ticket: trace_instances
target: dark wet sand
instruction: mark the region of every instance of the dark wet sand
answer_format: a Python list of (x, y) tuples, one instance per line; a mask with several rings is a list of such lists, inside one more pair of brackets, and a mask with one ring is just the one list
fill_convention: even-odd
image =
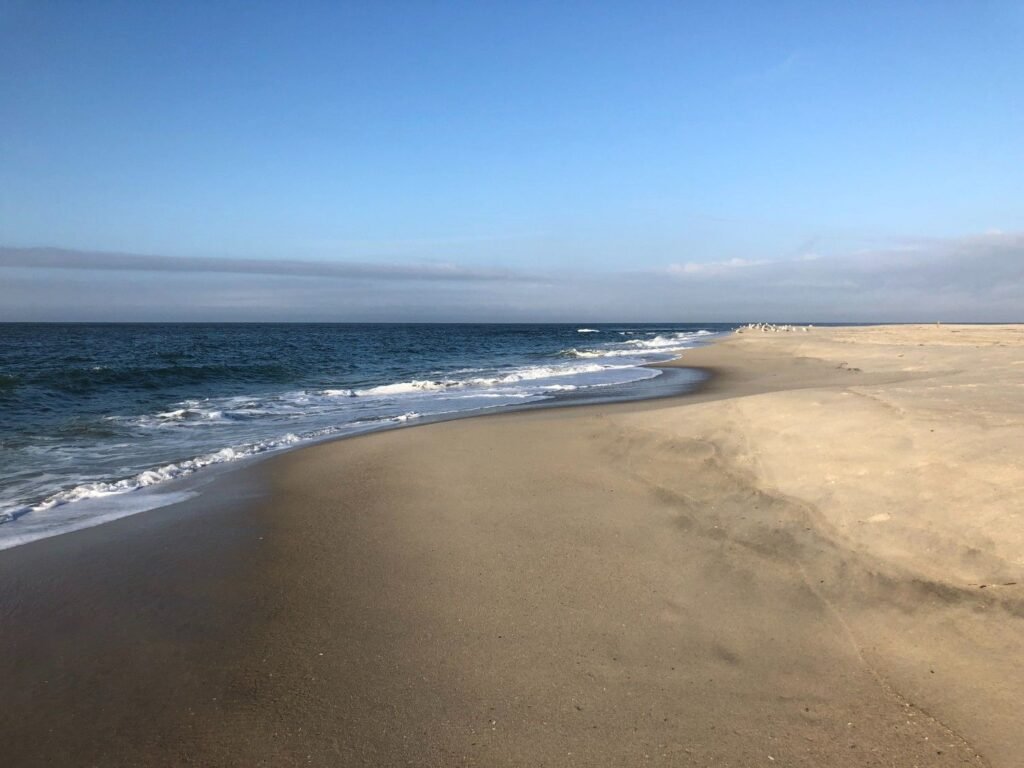
[[(910, 367), (871, 338), (847, 340), (817, 330), (807, 338), (742, 338), (687, 354), (684, 362), (718, 372), (701, 393), (681, 398), (497, 415), (376, 434), (295, 451), (229, 476), (200, 502), (159, 510), (0, 553), (0, 694), (7, 716), (0, 744), (2, 766), (565, 765), (1016, 766), (1024, 749), (1016, 706), (1024, 679), (1024, 609), (1015, 587), (978, 588), (978, 572), (1012, 581), (1018, 542), (980, 540), (940, 503), (920, 504), (894, 490), (911, 479), (871, 473), (849, 483), (857, 458), (833, 448), (880, 440), (875, 452), (890, 450), (886, 429), (905, 441), (930, 428), (906, 404), (853, 412), (829, 399), (906, 392), (924, 402), (926, 382), (961, 385), (945, 346), (914, 340)], [(1015, 514), (1016, 458), (1006, 453), (1007, 474), (983, 502)], [(973, 429), (1011, 439), (1020, 434), (1015, 411), (985, 432), (973, 402), (964, 406)], [(851, 505), (891, 517), (884, 536), (844, 519)], [(945, 534), (975, 551), (955, 561), (935, 543)], [(856, 419), (831, 433), (821, 403)], [(987, 357), (991, 382), (999, 380), (998, 359)], [(988, 414), (1006, 394), (995, 386)], [(929, 447), (931, 462), (953, 459)]]

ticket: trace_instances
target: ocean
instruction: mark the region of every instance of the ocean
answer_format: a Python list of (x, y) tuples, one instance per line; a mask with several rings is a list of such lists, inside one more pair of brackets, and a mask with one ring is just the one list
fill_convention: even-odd
[(180, 500), (200, 491), (194, 479), (234, 463), (309, 442), (433, 420), (538, 404), (636, 397), (644, 383), (665, 374), (643, 365), (665, 361), (734, 327), (720, 324), (485, 325), (359, 324), (0, 324), (0, 550)]

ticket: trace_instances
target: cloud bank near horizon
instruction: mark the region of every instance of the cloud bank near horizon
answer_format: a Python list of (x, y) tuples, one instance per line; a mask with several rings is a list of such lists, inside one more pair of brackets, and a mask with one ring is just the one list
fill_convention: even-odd
[(57, 248), (16, 248), (0, 247), (0, 268), (18, 268), (135, 272), (204, 273), (270, 276), (340, 278), (390, 280), (409, 280), (484, 281), (488, 280), (529, 281), (534, 279), (527, 275), (503, 270), (481, 270), (465, 268), (451, 263), (431, 263), (419, 265), (377, 264), (365, 262), (339, 262), (272, 259), (239, 259), (219, 257), (184, 257), (85, 251)]
[(0, 321), (343, 321), (592, 322), (793, 320), (813, 322), (844, 321), (1024, 321), (1024, 233), (995, 233), (967, 238), (903, 241), (884, 248), (841, 255), (807, 255), (790, 259), (726, 259), (718, 261), (682, 261), (651, 271), (529, 273), (511, 269), (476, 269), (449, 263), (405, 264), (153, 256), (79, 251), (51, 248), (0, 248)]

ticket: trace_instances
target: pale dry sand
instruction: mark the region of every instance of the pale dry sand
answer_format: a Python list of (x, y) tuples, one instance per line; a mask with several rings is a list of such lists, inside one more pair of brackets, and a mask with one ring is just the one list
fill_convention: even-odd
[[(1024, 757), (1019, 700), (1024, 688), (1024, 362), (1024, 327), (900, 326), (743, 335), (686, 355), (680, 364), (706, 366), (718, 374), (701, 393), (676, 399), (525, 412), (423, 426), (312, 447), (260, 464), (255, 471), (273, 490), (259, 509), (212, 516), (230, 542), (225, 565), (204, 546), (196, 557), (174, 548), (185, 535), (169, 525), (109, 543), (59, 557), (82, 581), (127, 545), (139, 561), (159, 538), (156, 575), (137, 563), (133, 600), (91, 595), (108, 628), (121, 604), (134, 605), (132, 631), (101, 634), (85, 620), (63, 624), (62, 667), (18, 634), (16, 646), (32, 665), (10, 703), (22, 713), (7, 741), (11, 765), (369, 765), (1020, 766)], [(40, 667), (60, 685), (45, 697), (48, 712), (77, 714), (48, 736), (25, 690)], [(36, 623), (60, 587), (53, 564), (46, 595), (22, 577), (22, 613)], [(161, 604), (144, 623), (137, 603), (180, 596), (185, 586), (202, 597), (201, 609)], [(29, 546), (0, 554), (0, 578), (28, 567)], [(90, 703), (100, 715), (85, 736)]]

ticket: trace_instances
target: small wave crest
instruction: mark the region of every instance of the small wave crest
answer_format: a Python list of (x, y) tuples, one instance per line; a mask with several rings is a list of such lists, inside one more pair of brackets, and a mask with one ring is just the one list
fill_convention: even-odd
[[(651, 338), (629, 338), (625, 340), (607, 343), (598, 347), (581, 349), (573, 347), (558, 352), (559, 357), (588, 359), (595, 358), (626, 357), (639, 357), (645, 354), (656, 354), (681, 350), (688, 348), (695, 338), (710, 335), (710, 331), (700, 330), (693, 332), (681, 332), (668, 335), (655, 335)], [(632, 335), (637, 332), (620, 330), (619, 335)]]
[(694, 338), (705, 333), (698, 330), (698, 332), (673, 334), (668, 336), (658, 335), (650, 339), (631, 339), (626, 341), (620, 342), (621, 346), (636, 350), (649, 350), (676, 349), (684, 347)]
[(0, 511), (0, 524), (10, 522), (27, 513), (46, 511), (69, 503), (130, 492), (190, 475), (201, 469), (214, 465), (230, 462), (286, 447), (302, 440), (300, 436), (290, 433), (279, 438), (266, 440), (246, 445), (230, 447), (182, 461), (147, 469), (132, 476), (112, 481), (96, 481), (82, 484), (53, 494), (37, 504), (24, 506), (11, 510)]
[(596, 350), (592, 350), (573, 348), (569, 348), (558, 353), (559, 357), (573, 358), (578, 359), (596, 358), (604, 356), (606, 353)]
[(388, 384), (355, 391), (355, 395), (360, 397), (373, 396), (389, 396), (473, 387), (491, 387), (568, 376), (592, 373), (608, 369), (612, 366), (597, 364), (581, 365), (539, 366), (514, 370), (505, 374), (488, 377), (477, 377), (464, 379), (418, 380)]
[(168, 422), (180, 421), (203, 420), (216, 420), (224, 417), (222, 411), (216, 410), (204, 410), (196, 408), (180, 408), (155, 414), (157, 419)]

